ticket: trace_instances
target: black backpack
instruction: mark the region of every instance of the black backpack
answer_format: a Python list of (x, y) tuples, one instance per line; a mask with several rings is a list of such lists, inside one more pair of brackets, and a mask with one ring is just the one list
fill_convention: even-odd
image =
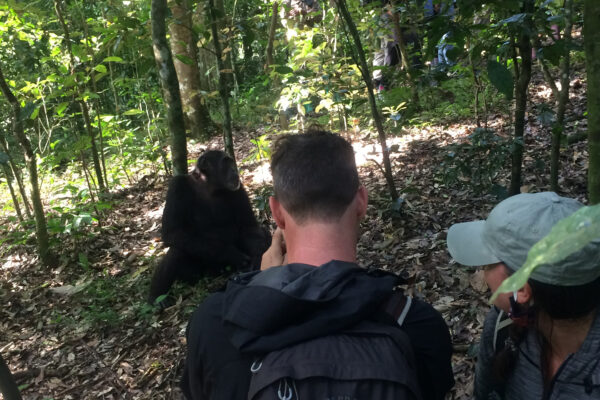
[[(390, 323), (376, 320), (366, 320), (351, 328), (338, 333), (312, 339), (271, 352), (256, 360), (251, 367), (252, 376), (247, 400), (265, 400), (269, 399), (294, 400), (420, 400), (421, 396), (417, 378), (413, 352), (408, 338), (402, 330)], [(382, 310), (401, 324), (401, 320), (410, 306), (410, 299), (402, 295), (392, 296)]]

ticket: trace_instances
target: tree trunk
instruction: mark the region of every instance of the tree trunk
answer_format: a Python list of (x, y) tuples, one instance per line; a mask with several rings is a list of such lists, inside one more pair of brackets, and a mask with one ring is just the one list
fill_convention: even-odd
[(175, 22), (169, 25), (170, 41), (173, 54), (185, 57), (188, 62), (183, 62), (175, 56), (174, 64), (178, 79), (181, 98), (186, 123), (191, 133), (192, 137), (205, 139), (209, 137), (209, 128), (212, 124), (207, 107), (202, 102), (202, 98), (200, 94), (200, 72), (198, 66), (198, 49), (192, 27), (192, 12), (189, 0), (180, 0), (172, 3), (171, 10)]
[(81, 95), (81, 89), (78, 77), (75, 68), (75, 59), (72, 50), (70, 35), (70, 32), (62, 13), (61, 2), (60, 0), (54, 0), (55, 10), (56, 14), (63, 29), (65, 37), (64, 40), (70, 60), (71, 74), (74, 78), (76, 83), (76, 101), (79, 103), (88, 135), (90, 138), (92, 158), (93, 160), (96, 177), (100, 191), (105, 193), (106, 187), (104, 182), (102, 169), (95, 140), (95, 134), (91, 124), (88, 105)]
[(228, 71), (226, 70), (219, 38), (219, 26), (216, 14), (214, 0), (208, 0), (209, 16), (214, 48), (219, 74), (219, 91), (222, 102), (224, 119), (223, 130), (225, 150), (235, 161), (235, 157), (233, 145), (231, 116), (229, 105), (229, 84)]
[(414, 73), (404, 39), (404, 35), (400, 26), (400, 16), (397, 10), (395, 2), (392, 0), (392, 17), (394, 32), (397, 39), (400, 51), (401, 61), (402, 66), (406, 72), (410, 87), (412, 96), (413, 108), (417, 110), (419, 109), (419, 102), (418, 89), (416, 85), (416, 81), (414, 78)]
[(25, 222), (21, 211), (20, 205), (16, 196), (12, 183), (12, 173), (8, 164), (6, 163), (2, 163), (2, 167), (4, 171), (7, 181), (7, 183), (14, 206), (17, 216), (20, 222)]
[(274, 0), (272, 6), (272, 12), (269, 31), (268, 42), (266, 49), (266, 53), (265, 72), (269, 73), (269, 67), (274, 64), (273, 55), (273, 48), (275, 35), (278, 23), (278, 7), (279, 5), (277, 0)]
[(397, 200), (398, 196), (393, 178), (389, 153), (386, 141), (386, 136), (383, 128), (383, 124), (376, 104), (371, 77), (368, 67), (360, 38), (358, 32), (350, 14), (345, 0), (335, 0), (339, 10), (346, 23), (354, 42), (358, 55), (362, 76), (367, 88), (371, 112), (377, 128), (380, 145), (382, 149), (382, 155), (384, 167), (384, 173), (390, 195), (393, 203)]
[(24, 206), (26, 215), (28, 219), (32, 219), (33, 217), (31, 213), (31, 206), (21, 177), (20, 170), (15, 163), (13, 159), (10, 154), (10, 150), (3, 134), (0, 134), (0, 144), (7, 155), (8, 155), (9, 159), (8, 161), (13, 175), (17, 182)]
[(178, 80), (173, 61), (166, 37), (166, 32), (165, 21), (167, 10), (167, 0), (152, 0), (152, 12), (151, 10), (153, 49), (162, 88), (165, 105), (167, 109), (167, 117), (172, 140), (171, 147), (173, 162), (174, 175), (183, 175), (187, 174), (187, 156), (186, 139), (183, 113)]
[(597, 0), (585, 0), (584, 17), (584, 42), (586, 58), (587, 88), (588, 135), (589, 157), (588, 182), (588, 195), (590, 204), (596, 204), (600, 203), (600, 27), (598, 23), (600, 16), (600, 2)]
[(92, 158), (93, 161), (95, 174), (97, 179), (100, 192), (106, 192), (106, 187), (104, 182), (103, 173), (100, 161), (100, 159), (96, 143), (95, 134), (93, 128), (91, 124), (91, 119), (89, 113), (89, 109), (87, 104), (84, 100), (80, 100), (79, 103), (82, 113), (87, 133), (90, 138)]
[(40, 195), (38, 183), (38, 176), (36, 158), (29, 141), (25, 134), (21, 117), (21, 107), (19, 102), (10, 89), (0, 68), (0, 88), (3, 94), (12, 107), (13, 115), (13, 128), (16, 136), (23, 149), (25, 160), (29, 170), (30, 181), (31, 185), (31, 194), (33, 205), (36, 224), (36, 232), (38, 251), (41, 260), (45, 265), (54, 266), (56, 262), (56, 258), (50, 250), (49, 245), (49, 240), (44, 210)]
[(22, 400), (18, 387), (4, 359), (0, 356), (0, 394), (2, 394), (5, 400)]
[[(515, 92), (515, 135), (513, 143), (511, 179), (509, 191), (510, 196), (520, 193), (521, 181), (521, 175), (524, 144), (523, 140), (525, 127), (525, 116), (527, 104), (528, 88), (531, 76), (531, 41), (528, 26), (531, 26), (531, 17), (527, 15), (525, 24), (519, 38), (518, 46), (521, 59), (521, 63), (520, 68), (517, 64), (517, 60), (515, 58), (515, 69), (517, 77)], [(523, 13), (533, 13), (534, 0), (524, 0)]]
[[(99, 136), (100, 160), (99, 166), (102, 173), (104, 183), (108, 186), (108, 181), (104, 150), (104, 143), (102, 126), (101, 115), (101, 103), (100, 99), (96, 99), (93, 103), (93, 110), (95, 107), (95, 111)], [(84, 28), (86, 48), (89, 57), (93, 60), (94, 53), (93, 52), (90, 45), (87, 21), (82, 12), (81, 15), (81, 22)], [(94, 67), (90, 69), (93, 92), (100, 96), (97, 86), (96, 76)], [(91, 146), (95, 148), (95, 143)], [(91, 123), (90, 128), (91, 130)]]
[(560, 150), (562, 135), (564, 131), (564, 127), (566, 107), (569, 100), (570, 78), (570, 60), (573, 5), (572, 0), (565, 0), (564, 6), (566, 23), (563, 37), (564, 37), (565, 52), (562, 58), (560, 66), (560, 77), (561, 87), (557, 99), (556, 121), (553, 125), (552, 130), (551, 169), (551, 190), (557, 192), (559, 189), (558, 181), (560, 169)]

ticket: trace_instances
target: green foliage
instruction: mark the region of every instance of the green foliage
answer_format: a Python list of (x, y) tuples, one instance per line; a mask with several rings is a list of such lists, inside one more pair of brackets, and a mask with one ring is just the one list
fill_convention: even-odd
[(447, 146), (445, 156), (437, 173), (438, 179), (449, 185), (456, 185), (469, 187), (479, 193), (489, 192), (492, 188), (499, 173), (509, 160), (511, 142), (489, 130), (478, 128), (468, 137), (468, 141)]
[(489, 60), (487, 66), (487, 70), (490, 81), (496, 88), (499, 92), (505, 95), (508, 100), (512, 99), (513, 93), (514, 84), (514, 80), (512, 75), (510, 71), (502, 64), (494, 60)]
[(269, 198), (274, 195), (273, 188), (269, 185), (265, 185), (256, 190), (252, 191), (252, 197), (251, 197), (253, 209), (258, 212), (258, 219), (264, 223), (270, 221), (270, 213)]
[(260, 136), (255, 139), (250, 139), (251, 143), (255, 146), (253, 150), (247, 159), (253, 158), (257, 160), (269, 159), (271, 155), (270, 145), (270, 141), (268, 140), (267, 136), (269, 135), (265, 134)]
[(516, 272), (503, 282), (493, 295), (489, 302), (494, 301), (500, 293), (516, 291), (523, 287), (535, 269), (542, 265), (556, 264), (570, 255), (580, 250), (592, 241), (600, 239), (600, 205), (583, 207), (570, 216), (560, 221), (552, 228), (551, 232), (532, 247), (528, 254), (525, 264)]

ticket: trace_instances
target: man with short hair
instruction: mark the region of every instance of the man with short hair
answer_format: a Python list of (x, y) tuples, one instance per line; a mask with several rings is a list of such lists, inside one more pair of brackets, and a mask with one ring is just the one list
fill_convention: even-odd
[[(209, 296), (193, 315), (188, 328), (188, 350), (181, 388), (188, 399), (247, 399), (251, 386), (251, 375), (261, 368), (260, 356), (306, 343), (315, 343), (315, 347), (309, 347), (315, 360), (303, 373), (314, 378), (325, 363), (330, 363), (327, 368), (343, 370), (342, 360), (353, 360), (361, 345), (350, 337), (341, 336), (319, 342), (319, 338), (330, 338), (338, 333), (350, 331), (383, 313), (385, 307), (393, 309), (397, 304), (388, 305), (398, 277), (382, 271), (368, 271), (356, 265), (356, 248), (360, 223), (367, 211), (367, 191), (359, 182), (352, 146), (342, 138), (327, 132), (318, 131), (305, 134), (283, 136), (275, 142), (271, 163), (274, 193), (269, 203), (277, 226), (272, 245), (263, 257), (263, 271), (240, 275), (232, 279), (225, 290)], [(389, 341), (375, 340), (372, 348), (360, 355), (373, 362), (359, 365), (375, 377), (388, 373), (389, 379), (399, 383), (395, 389), (404, 398), (442, 399), (454, 383), (450, 364), (451, 346), (448, 330), (441, 316), (430, 306), (415, 299), (409, 299), (401, 308), (401, 316), (393, 315), (404, 327), (388, 324), (408, 346), (404, 349)], [(317, 378), (315, 391), (325, 398), (346, 398), (347, 393), (324, 392)], [(284, 398), (294, 399), (289, 382), (286, 375), (283, 384)]]

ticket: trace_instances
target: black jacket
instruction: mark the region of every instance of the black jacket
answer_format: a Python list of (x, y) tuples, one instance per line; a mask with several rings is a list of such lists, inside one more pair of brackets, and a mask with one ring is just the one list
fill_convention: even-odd
[[(291, 264), (263, 271), (240, 275), (229, 282), (225, 291), (210, 295), (194, 313), (188, 326), (188, 350), (182, 382), (182, 390), (188, 399), (234, 400), (246, 398), (250, 381), (250, 367), (256, 355), (282, 348), (291, 344), (337, 332), (379, 313), (383, 303), (391, 294), (398, 279), (393, 275), (379, 271), (367, 271), (351, 263), (332, 261), (317, 268), (300, 264)], [(451, 349), (449, 333), (440, 314), (424, 303), (416, 301), (403, 324), (415, 320), (418, 326), (426, 327), (427, 332), (417, 330), (421, 338), (433, 336), (431, 343), (422, 343), (427, 353), (421, 357), (418, 347), (415, 351), (421, 382), (421, 374), (429, 374), (427, 392), (440, 392), (433, 397), (424, 392), (424, 399), (443, 399), (445, 393), (453, 384), (452, 372), (450, 364)]]

